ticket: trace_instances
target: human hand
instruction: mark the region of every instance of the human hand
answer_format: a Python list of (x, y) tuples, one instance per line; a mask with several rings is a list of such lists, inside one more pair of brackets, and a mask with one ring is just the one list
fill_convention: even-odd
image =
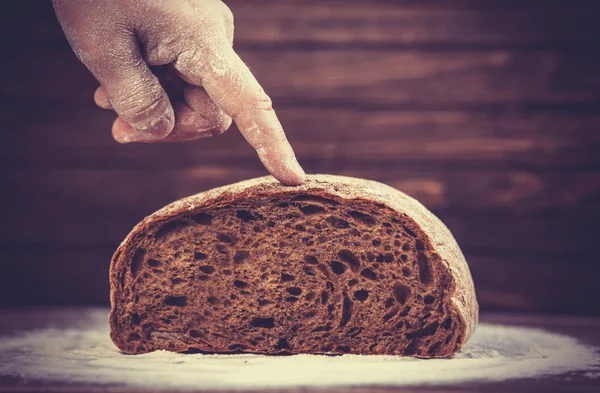
[[(101, 84), (93, 96), (97, 104), (105, 109), (114, 109), (119, 116), (112, 126), (113, 137), (120, 143), (183, 141), (220, 134), (228, 128), (233, 118), (244, 137), (256, 151), (260, 159), (270, 173), (284, 184), (295, 185), (302, 183), (305, 176), (286, 137), (269, 98), (247, 67), (233, 49), (233, 17), (228, 7), (220, 0), (53, 0), (56, 13), (68, 40), (77, 56)], [(150, 66), (165, 66), (172, 82), (179, 82), (180, 101), (171, 100), (160, 80), (151, 71)]]

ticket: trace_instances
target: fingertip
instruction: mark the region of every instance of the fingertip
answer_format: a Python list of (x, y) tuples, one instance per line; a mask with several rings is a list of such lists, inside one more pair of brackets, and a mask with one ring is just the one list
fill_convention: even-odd
[(278, 148), (273, 147), (272, 150), (267, 150), (260, 148), (257, 151), (259, 158), (269, 173), (283, 184), (290, 186), (297, 186), (302, 184), (306, 178), (306, 174), (296, 159), (288, 143), (287, 146), (282, 146)]
[(124, 144), (136, 141), (136, 130), (128, 123), (122, 119), (118, 117), (114, 122), (112, 126), (112, 135), (115, 140), (119, 143)]
[(95, 90), (94, 95), (95, 96), (93, 96), (95, 104), (99, 107), (103, 109), (113, 109), (113, 108), (107, 93), (105, 89), (101, 86)]
[(117, 118), (113, 124), (112, 129), (113, 138), (119, 143), (144, 142), (151, 142), (163, 139), (171, 133), (174, 127), (174, 115), (168, 113), (151, 122), (150, 126), (141, 130), (137, 129), (121, 118)]
[(145, 140), (146, 139), (151, 140), (156, 140), (161, 139), (169, 135), (172, 131), (174, 127), (175, 123), (174, 110), (169, 103), (169, 108), (159, 117), (151, 121), (147, 127), (139, 128), (137, 130), (140, 134), (146, 136)]
[(302, 184), (306, 179), (306, 175), (303, 169), (298, 162), (295, 157), (294, 157), (289, 165), (285, 166), (289, 169), (284, 177), (280, 180), (283, 184), (291, 186), (297, 186)]

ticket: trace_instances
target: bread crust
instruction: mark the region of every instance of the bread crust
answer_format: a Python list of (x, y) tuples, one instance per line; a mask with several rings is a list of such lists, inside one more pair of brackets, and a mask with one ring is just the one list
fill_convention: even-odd
[(115, 252), (110, 265), (111, 311), (109, 318), (111, 329), (111, 338), (116, 345), (121, 347), (115, 319), (119, 305), (118, 298), (120, 291), (121, 274), (128, 268), (139, 241), (151, 227), (164, 223), (183, 213), (199, 211), (233, 203), (237, 200), (248, 199), (261, 195), (276, 196), (309, 192), (314, 195), (325, 197), (335, 196), (341, 199), (352, 200), (358, 199), (384, 205), (400, 214), (408, 215), (421, 229), (440, 258), (441, 263), (450, 271), (455, 282), (450, 299), (451, 304), (455, 308), (464, 328), (462, 346), (473, 333), (478, 321), (478, 304), (476, 299), (473, 281), (466, 261), (457, 243), (447, 227), (418, 201), (396, 189), (375, 181), (341, 176), (319, 174), (307, 176), (306, 182), (299, 186), (285, 186), (270, 176), (256, 178), (217, 188), (175, 201), (147, 217), (134, 227)]

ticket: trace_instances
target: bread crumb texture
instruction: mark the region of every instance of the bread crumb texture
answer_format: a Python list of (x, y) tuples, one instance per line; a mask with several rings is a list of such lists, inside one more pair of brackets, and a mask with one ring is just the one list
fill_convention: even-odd
[(143, 353), (161, 349), (178, 352), (279, 354), (284, 353), (386, 354), (425, 357), (444, 357), (456, 353), (471, 335), (477, 322), (478, 310), (472, 279), (463, 255), (448, 229), (420, 203), (397, 190), (373, 181), (328, 175), (311, 175), (302, 186), (285, 187), (271, 177), (258, 178), (216, 189), (177, 201), (149, 216), (134, 228), (116, 252), (111, 263), (111, 336), (115, 344), (125, 353)]

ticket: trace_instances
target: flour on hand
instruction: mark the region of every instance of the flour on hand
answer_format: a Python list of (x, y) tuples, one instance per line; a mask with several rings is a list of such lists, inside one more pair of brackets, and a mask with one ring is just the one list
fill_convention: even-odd
[(220, 389), (309, 386), (314, 387), (361, 385), (401, 386), (421, 384), (447, 384), (481, 380), (498, 381), (514, 378), (527, 378), (585, 370), (594, 375), (600, 365), (599, 356), (594, 350), (579, 343), (573, 338), (536, 329), (480, 323), (474, 336), (453, 359), (424, 360), (389, 356), (371, 356), (347, 355), (334, 357), (318, 355), (279, 356), (178, 354), (162, 351), (141, 355), (122, 355), (110, 340), (106, 310), (92, 310), (82, 313), (80, 326), (68, 329), (54, 328), (26, 332), (16, 336), (0, 337), (0, 375), (33, 380), (94, 384), (116, 384), (141, 387), (194, 389)]

